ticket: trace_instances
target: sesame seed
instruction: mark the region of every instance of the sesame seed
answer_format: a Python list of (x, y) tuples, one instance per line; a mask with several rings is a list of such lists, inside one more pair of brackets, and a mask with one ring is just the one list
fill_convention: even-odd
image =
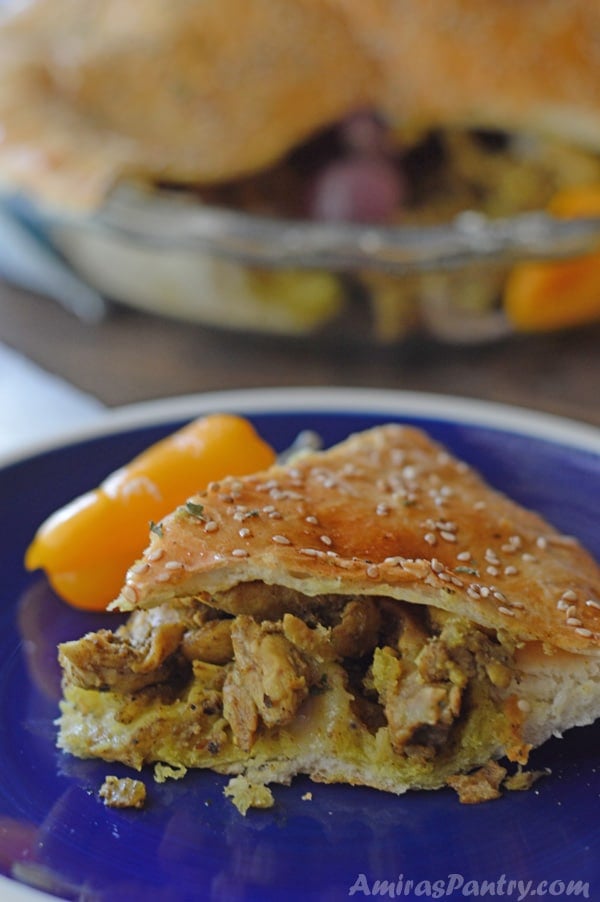
[(138, 561), (129, 568), (129, 572), (133, 574), (140, 574), (146, 572), (149, 568), (149, 564), (145, 561)]
[(565, 611), (569, 610), (569, 606), (567, 602), (563, 599), (561, 599), (557, 602), (556, 606), (558, 610)]
[(437, 559), (433, 558), (430, 563), (431, 569), (437, 574), (441, 573), (444, 569), (444, 565)]
[(159, 547), (160, 548), (155, 548), (150, 550), (146, 555), (146, 559), (151, 562), (158, 561), (164, 554), (164, 549)]
[(575, 605), (570, 605), (567, 609), (567, 617), (574, 617), (577, 612), (577, 609)]
[(486, 571), (489, 575), (493, 576), (497, 576), (499, 575), (499, 571), (497, 567), (491, 566), (486, 567)]
[(582, 626), (582, 622), (579, 618), (573, 617), (567, 617), (566, 621), (567, 625), (571, 626), (578, 627)]
[(205, 532), (210, 533), (214, 532), (218, 530), (218, 523), (213, 520), (209, 520), (211, 521), (207, 521), (204, 528)]
[(155, 578), (157, 582), (165, 582), (169, 581), (170, 577), (170, 573), (168, 571), (164, 571), (160, 573), (159, 573)]
[(577, 600), (577, 594), (574, 590), (570, 589), (563, 592), (562, 597), (565, 601), (569, 601), (573, 602)]
[(491, 547), (485, 550), (485, 560), (489, 563), (493, 565), (499, 565), (500, 562), (498, 557)]
[(275, 507), (272, 505), (267, 505), (262, 508), (263, 512), (267, 514), (271, 513), (275, 511)]
[(585, 601), (585, 605), (600, 610), (600, 602), (597, 601), (593, 599), (588, 599)]
[(512, 610), (504, 606), (498, 606), (498, 611), (502, 614), (506, 616), (515, 616), (515, 611)]
[(305, 517), (305, 521), (310, 524), (314, 525), (318, 525), (318, 521), (316, 517), (312, 515), (309, 515)]
[(453, 533), (446, 530), (440, 530), (440, 537), (446, 541), (452, 543), (457, 541), (456, 537)]
[(472, 554), (468, 551), (463, 551), (457, 554), (457, 560), (465, 562), (471, 560)]
[(479, 590), (482, 597), (485, 598), (489, 597), (490, 593), (491, 590), (486, 586), (481, 586)]
[(539, 536), (536, 540), (536, 544), (539, 549), (544, 551), (547, 547), (547, 539), (543, 536)]
[(285, 535), (272, 535), (272, 541), (278, 544), (283, 545), (290, 545), (291, 543), (289, 539)]
[(521, 557), (524, 562), (535, 562), (536, 560), (535, 556), (531, 554), (526, 552), (527, 553), (523, 553)]
[(455, 576), (452, 576), (451, 579), (452, 584), (458, 587), (463, 587), (464, 585), (463, 581), (459, 578)]
[(505, 567), (503, 572), (505, 576), (510, 576), (518, 574), (518, 570), (515, 566), (511, 565), (509, 565)]
[(283, 519), (282, 515), (279, 511), (275, 510), (268, 514), (269, 519), (273, 519), (278, 520)]
[(220, 483), (217, 481), (213, 481), (208, 484), (208, 490), (212, 492), (218, 492), (220, 489)]
[(250, 529), (246, 527), (244, 527), (239, 530), (238, 535), (243, 538), (250, 536)]
[(321, 535), (320, 537), (320, 541), (324, 544), (328, 546), (332, 545), (333, 544), (332, 540), (329, 536), (325, 535)]
[(385, 503), (381, 503), (377, 505), (376, 512), (377, 516), (384, 516), (390, 513), (390, 506)]
[(590, 630), (586, 628), (582, 627), (576, 627), (575, 632), (579, 635), (583, 637), (592, 637), (594, 633)]
[(184, 565), (179, 561), (174, 560), (170, 560), (165, 563), (165, 569), (173, 571), (181, 569)]
[(239, 557), (239, 558), (248, 556), (248, 552), (244, 549), (238, 548), (236, 548), (231, 551), (231, 555), (235, 557)]
[(517, 703), (517, 708), (524, 713), (530, 712), (531, 708), (530, 703), (525, 699), (519, 699)]
[(378, 578), (379, 574), (379, 569), (376, 565), (371, 564), (367, 568), (366, 572), (368, 577), (374, 579)]
[[(495, 599), (499, 601), (504, 601), (507, 599), (506, 598), (503, 593), (498, 590), (494, 590), (492, 594)], [(517, 607), (521, 605), (516, 603), (512, 606)]]
[(424, 541), (428, 544), (433, 546), (437, 543), (437, 539), (434, 533), (429, 532), (424, 535)]
[(467, 595), (471, 597), (472, 598), (479, 600), (480, 596), (480, 594), (478, 588), (472, 585), (467, 588)]
[(477, 511), (484, 510), (487, 506), (486, 502), (481, 500), (476, 502), (475, 502), (473, 506), (473, 509)]
[(123, 587), (121, 592), (121, 596), (127, 601), (131, 603), (135, 603), (137, 601), (138, 595), (137, 591), (133, 585), (128, 584)]
[(309, 556), (316, 557), (321, 555), (321, 552), (319, 550), (312, 548), (300, 548), (299, 553)]

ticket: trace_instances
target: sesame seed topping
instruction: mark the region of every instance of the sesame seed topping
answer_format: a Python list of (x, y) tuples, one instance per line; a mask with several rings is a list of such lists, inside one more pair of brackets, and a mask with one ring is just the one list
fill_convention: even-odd
[(291, 543), (289, 539), (285, 535), (272, 535), (272, 541), (278, 544), (283, 545), (290, 545)]
[(486, 571), (489, 575), (493, 576), (497, 576), (499, 575), (499, 571), (497, 567), (493, 566), (487, 566)]
[(384, 516), (390, 513), (390, 508), (388, 504), (382, 502), (377, 505), (376, 512), (377, 516)]
[(214, 532), (218, 530), (218, 523), (213, 520), (209, 520), (211, 521), (207, 521), (204, 527), (205, 532), (210, 533)]
[(430, 563), (432, 571), (438, 574), (444, 570), (444, 566), (437, 558), (433, 558)]
[(485, 598), (489, 597), (491, 590), (486, 586), (481, 586), (479, 590), (482, 597)]
[(424, 541), (428, 544), (433, 546), (437, 543), (437, 539), (434, 533), (430, 532), (429, 532), (424, 535)]
[(536, 539), (536, 543), (537, 547), (541, 550), (545, 550), (547, 547), (548, 542), (547, 541), (546, 537), (542, 536), (540, 536)]
[(518, 570), (515, 566), (511, 565), (509, 565), (505, 567), (503, 572), (505, 576), (510, 576), (518, 574)]
[(465, 562), (471, 560), (472, 554), (468, 551), (463, 551), (457, 554), (457, 560)]
[(368, 577), (374, 579), (378, 578), (379, 574), (379, 569), (376, 565), (371, 564), (367, 568), (366, 572)]
[(263, 513), (269, 514), (275, 511), (275, 507), (272, 505), (267, 505), (262, 508)]
[(582, 627), (576, 627), (575, 632), (580, 636), (588, 638), (593, 636), (593, 632), (590, 630), (586, 628)]
[(487, 506), (486, 502), (482, 500), (481, 500), (474, 503), (473, 508), (474, 510), (479, 511), (484, 510)]
[(305, 521), (310, 524), (314, 525), (318, 525), (318, 521), (316, 517), (312, 515), (309, 515), (305, 517)]
[(239, 530), (238, 535), (243, 538), (250, 536), (250, 530), (248, 527), (244, 527)]
[(577, 610), (576, 606), (572, 605), (570, 605), (567, 609), (567, 618), (574, 617), (577, 612)]
[(530, 703), (525, 699), (519, 699), (517, 703), (517, 708), (524, 713), (530, 712), (531, 708)]
[(283, 519), (282, 515), (279, 511), (275, 510), (268, 514), (269, 519), (273, 519), (278, 520)]
[(456, 537), (453, 533), (446, 530), (440, 530), (440, 537), (446, 541), (452, 543), (457, 541)]
[(155, 578), (157, 582), (165, 582), (169, 581), (170, 577), (170, 572), (166, 571), (162, 571), (164, 572), (159, 573)]
[(149, 564), (145, 561), (138, 561), (129, 568), (129, 572), (133, 574), (140, 574), (146, 572), (149, 568)]
[(165, 569), (173, 571), (181, 569), (184, 565), (179, 561), (174, 560), (170, 560), (165, 563)]
[(585, 601), (585, 605), (600, 610), (600, 602), (597, 601), (593, 599), (588, 599)]
[(123, 587), (121, 593), (122, 597), (127, 601), (131, 603), (135, 603), (137, 601), (138, 595), (137, 591), (133, 585), (128, 584)]
[(569, 609), (569, 605), (564, 599), (560, 599), (557, 603), (556, 608), (557, 606), (557, 609), (562, 611), (566, 611)]
[(573, 602), (577, 600), (577, 594), (574, 590), (570, 589), (563, 592), (562, 597), (565, 601), (569, 601)]
[(158, 561), (164, 554), (164, 549), (159, 547), (160, 548), (155, 548), (150, 550), (146, 555), (146, 559), (151, 562)]
[(319, 550), (312, 548), (300, 548), (299, 553), (309, 556), (316, 557), (321, 555), (321, 552)]
[(231, 551), (231, 555), (235, 557), (239, 557), (240, 558), (248, 556), (248, 552), (244, 549), (240, 548), (236, 548)]
[(329, 536), (325, 535), (321, 535), (320, 537), (320, 541), (324, 544), (328, 546), (330, 546), (333, 544), (332, 540)]
[(536, 560), (535, 556), (527, 552), (526, 552), (521, 555), (522, 560), (525, 562), (535, 562)]
[(514, 617), (515, 615), (515, 611), (508, 608), (504, 606), (498, 606), (498, 611), (502, 614), (506, 616), (510, 616)]
[(582, 622), (579, 618), (573, 617), (567, 617), (566, 621), (567, 625), (571, 626), (578, 627), (582, 626)]

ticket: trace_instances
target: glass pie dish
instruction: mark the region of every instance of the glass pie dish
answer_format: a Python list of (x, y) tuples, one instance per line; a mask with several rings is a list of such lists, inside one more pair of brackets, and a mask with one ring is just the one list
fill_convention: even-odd
[(305, 337), (332, 337), (338, 342), (354, 340), (376, 344), (394, 344), (419, 334), (454, 343), (482, 343), (508, 336), (514, 329), (501, 304), (503, 285), (516, 262), (565, 259), (592, 252), (600, 242), (600, 219), (593, 217), (562, 219), (539, 210), (494, 219), (479, 212), (463, 211), (444, 224), (394, 225), (319, 222), (250, 213), (203, 202), (189, 192), (131, 184), (116, 188), (98, 213), (77, 215), (45, 210), (20, 197), (4, 197), (3, 206), (39, 243), (100, 296), (145, 312), (236, 332)]

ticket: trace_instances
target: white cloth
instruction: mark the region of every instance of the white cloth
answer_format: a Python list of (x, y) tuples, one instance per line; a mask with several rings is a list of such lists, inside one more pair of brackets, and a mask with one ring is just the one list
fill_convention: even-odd
[(0, 343), (0, 458), (11, 457), (28, 450), (37, 444), (41, 445), (58, 437), (63, 433), (88, 425), (100, 419), (105, 408), (99, 400), (74, 387), (62, 379), (44, 370), (10, 348)]

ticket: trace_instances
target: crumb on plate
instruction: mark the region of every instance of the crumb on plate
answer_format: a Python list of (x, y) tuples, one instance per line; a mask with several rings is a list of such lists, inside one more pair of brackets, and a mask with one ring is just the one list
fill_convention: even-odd
[(146, 801), (146, 789), (145, 785), (142, 781), (126, 777), (124, 778), (119, 778), (113, 775), (107, 775), (99, 793), (100, 797), (103, 798), (106, 806), (117, 808), (142, 808)]
[(259, 784), (253, 783), (244, 776), (240, 775), (230, 779), (224, 790), (224, 795), (229, 798), (242, 815), (246, 814), (249, 808), (269, 808), (273, 806), (274, 802), (274, 797), (269, 787), (263, 784)]

